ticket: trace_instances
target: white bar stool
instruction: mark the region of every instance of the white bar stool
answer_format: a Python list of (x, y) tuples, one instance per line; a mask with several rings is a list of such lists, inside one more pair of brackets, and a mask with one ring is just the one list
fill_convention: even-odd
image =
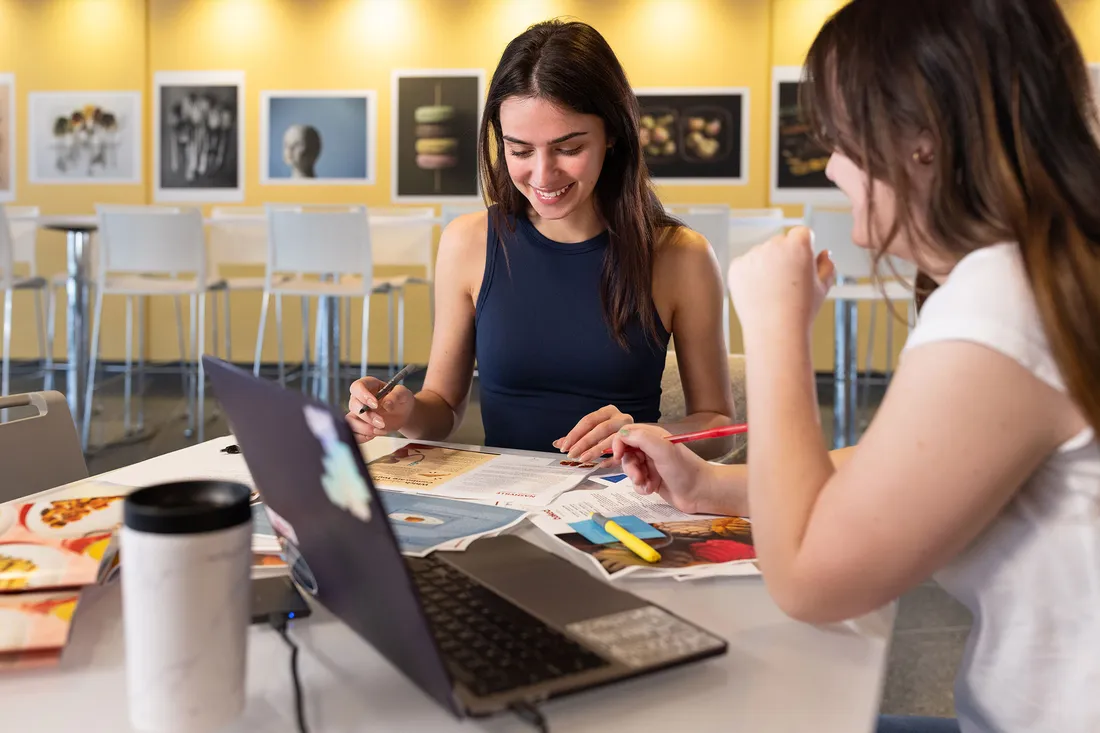
[[(49, 378), (51, 344), (47, 344), (42, 309), (42, 299), (49, 286), (48, 280), (37, 275), (35, 246), (37, 229), (36, 219), (38, 212), (37, 207), (10, 207), (0, 206), (0, 289), (4, 296), (3, 346), (2, 365), (0, 369), (0, 395), (8, 395), (10, 389), (11, 345), (14, 293), (18, 290), (33, 291), (40, 362), (45, 365), (45, 379)], [(27, 271), (25, 275), (16, 275), (17, 268)]]

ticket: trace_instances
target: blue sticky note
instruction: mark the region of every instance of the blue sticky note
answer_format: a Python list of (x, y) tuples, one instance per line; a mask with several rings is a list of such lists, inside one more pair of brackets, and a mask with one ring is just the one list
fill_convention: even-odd
[[(640, 539), (653, 539), (665, 537), (663, 533), (635, 516), (625, 516), (609, 517), (622, 527)], [(619, 542), (619, 540), (608, 533), (592, 520), (570, 523), (570, 527), (594, 544), (610, 544)]]

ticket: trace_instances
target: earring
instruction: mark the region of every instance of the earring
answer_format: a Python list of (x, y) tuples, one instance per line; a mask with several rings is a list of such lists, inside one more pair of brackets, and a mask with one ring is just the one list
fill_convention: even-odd
[(918, 150), (913, 153), (912, 157), (914, 161), (924, 164), (930, 164), (934, 159), (934, 153), (929, 153), (925, 156)]

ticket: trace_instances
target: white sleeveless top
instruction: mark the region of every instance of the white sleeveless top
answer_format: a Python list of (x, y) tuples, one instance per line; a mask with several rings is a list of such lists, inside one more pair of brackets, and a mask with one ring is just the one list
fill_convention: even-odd
[[(955, 706), (963, 733), (1013, 733), (1034, 732), (1081, 733), (1100, 731), (1100, 448), (1091, 428), (1066, 441), (1033, 473), (1003, 511), (968, 548), (934, 576), (939, 583), (973, 613), (974, 621), (955, 686)], [(1016, 244), (1001, 244), (974, 251), (957, 264), (946, 282), (928, 298), (904, 349), (932, 342), (961, 340), (982, 344), (1016, 360), (1044, 382), (1065, 393), (1066, 389), (1047, 342)]]

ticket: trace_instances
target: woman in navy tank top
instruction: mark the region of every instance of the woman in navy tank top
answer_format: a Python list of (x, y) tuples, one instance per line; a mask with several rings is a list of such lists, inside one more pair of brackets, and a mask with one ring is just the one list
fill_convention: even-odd
[[(490, 84), (479, 142), (480, 171), (490, 209), (458, 218), (442, 233), (436, 269), (435, 327), (428, 372), (419, 394), (399, 386), (378, 405), (374, 395), (383, 383), (369, 376), (352, 384), (348, 420), (361, 442), (397, 429), (409, 438), (445, 440), (459, 423), (467, 402), (476, 359), (486, 445), (546, 451), (557, 449), (580, 461), (596, 460), (624, 424), (658, 422), (662, 376), (669, 339), (674, 337), (688, 410), (687, 417), (665, 427), (675, 433), (729, 424), (733, 409), (722, 330), (723, 284), (716, 260), (706, 240), (668, 216), (652, 189), (640, 146), (638, 104), (622, 67), (603, 37), (587, 24), (550, 21), (533, 26), (508, 44)], [(728, 446), (719, 440), (698, 443), (701, 454), (720, 455)]]

